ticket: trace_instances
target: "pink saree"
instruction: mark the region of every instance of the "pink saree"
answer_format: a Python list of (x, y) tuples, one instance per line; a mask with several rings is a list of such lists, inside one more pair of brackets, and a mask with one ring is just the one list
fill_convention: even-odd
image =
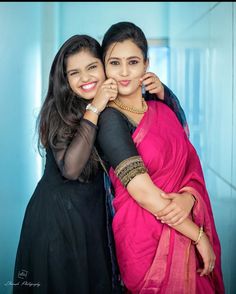
[(221, 270), (220, 251), (220, 245), (214, 223), (212, 211), (204, 180), (200, 162), (196, 153), (175, 115), (167, 106), (160, 102), (150, 101), (148, 110), (144, 115), (133, 135), (133, 140), (144, 162), (150, 176), (155, 184), (166, 192), (178, 192), (182, 189), (190, 191), (197, 199), (193, 209), (193, 219), (195, 223), (203, 226), (213, 245), (216, 256), (216, 262), (214, 270), (209, 276), (200, 277), (197, 271), (201, 263), (201, 259), (190, 239), (187, 238), (168, 226), (155, 219), (153, 215), (138, 205), (128, 193), (111, 168), (109, 172), (115, 191), (115, 198), (113, 204), (116, 212), (112, 223), (116, 247), (116, 251), (122, 279), (129, 292), (134, 293), (150, 294), (159, 293), (163, 294), (174, 293), (182, 294), (187, 293), (196, 294), (224, 293), (224, 288)]

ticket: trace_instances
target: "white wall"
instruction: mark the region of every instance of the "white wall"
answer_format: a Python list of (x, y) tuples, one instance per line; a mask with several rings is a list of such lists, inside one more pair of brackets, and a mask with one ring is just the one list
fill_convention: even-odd
[(77, 34), (88, 34), (95, 38), (101, 39), (106, 30), (113, 24), (120, 21), (131, 21), (141, 27), (148, 38), (166, 38), (168, 34), (168, 3), (162, 2), (60, 2), (60, 40), (63, 42), (72, 35)]
[(196, 147), (201, 157), (208, 189), (212, 204), (219, 236), (221, 240), (223, 272), (227, 293), (236, 293), (235, 279), (236, 275), (236, 259), (234, 250), (236, 243), (236, 216), (235, 212), (236, 206), (236, 127), (235, 123), (236, 115), (235, 88), (236, 83), (235, 76), (235, 21), (235, 4), (231, 2), (186, 2), (170, 2), (169, 19), (169, 25), (171, 53), (171, 87), (182, 100), (189, 121), (192, 141)]

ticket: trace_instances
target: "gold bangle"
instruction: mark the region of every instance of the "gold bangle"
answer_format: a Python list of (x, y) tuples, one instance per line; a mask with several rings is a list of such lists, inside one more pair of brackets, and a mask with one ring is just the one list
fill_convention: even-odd
[(197, 245), (198, 244), (203, 234), (203, 226), (201, 226), (199, 230), (199, 234), (197, 240), (192, 244)]

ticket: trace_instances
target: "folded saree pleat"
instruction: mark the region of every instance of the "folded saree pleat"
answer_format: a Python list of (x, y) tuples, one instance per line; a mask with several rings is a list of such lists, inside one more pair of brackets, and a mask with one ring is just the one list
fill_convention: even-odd
[(142, 158), (152, 180), (156, 185), (167, 193), (178, 192), (182, 189), (188, 189), (197, 199), (193, 209), (193, 218), (196, 223), (203, 226), (212, 243), (217, 258), (215, 269), (210, 276), (202, 278), (197, 273), (197, 267), (200, 263), (196, 248), (189, 239), (167, 225), (163, 224), (150, 213), (138, 205), (123, 186), (111, 167), (109, 172), (115, 191), (115, 197), (113, 204), (116, 212), (113, 221), (113, 227), (117, 256), (122, 278), (126, 286), (131, 293), (140, 293), (144, 294), (155, 293), (182, 293), (200, 293), (199, 280), (202, 291), (207, 290), (217, 293), (224, 293), (224, 289), (220, 264), (220, 245), (215, 227), (209, 198), (207, 193), (199, 160), (194, 148), (189, 141), (183, 128), (172, 111), (167, 106), (160, 102), (149, 101), (148, 109), (132, 136), (137, 149)]

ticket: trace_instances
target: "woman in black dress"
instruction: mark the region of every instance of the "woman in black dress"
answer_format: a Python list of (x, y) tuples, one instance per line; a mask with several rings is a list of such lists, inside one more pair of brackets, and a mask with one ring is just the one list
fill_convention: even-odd
[[(117, 281), (112, 274), (112, 265), (107, 232), (107, 223), (105, 203), (105, 193), (103, 181), (103, 171), (99, 164), (93, 145), (96, 136), (98, 113), (103, 110), (109, 100), (116, 98), (116, 85), (112, 85), (112, 79), (105, 81), (104, 69), (101, 60), (101, 49), (99, 43), (94, 39), (84, 35), (80, 36), (76, 35), (64, 43), (56, 55), (51, 68), (47, 95), (41, 110), (38, 121), (40, 142), (46, 151), (46, 164), (44, 173), (35, 190), (27, 207), (23, 223), (16, 259), (14, 277), (14, 293), (23, 293), (58, 294), (62, 293), (75, 294), (97, 293), (102, 294), (119, 293), (119, 286), (111, 283)], [(88, 104), (93, 97), (93, 107)]]

